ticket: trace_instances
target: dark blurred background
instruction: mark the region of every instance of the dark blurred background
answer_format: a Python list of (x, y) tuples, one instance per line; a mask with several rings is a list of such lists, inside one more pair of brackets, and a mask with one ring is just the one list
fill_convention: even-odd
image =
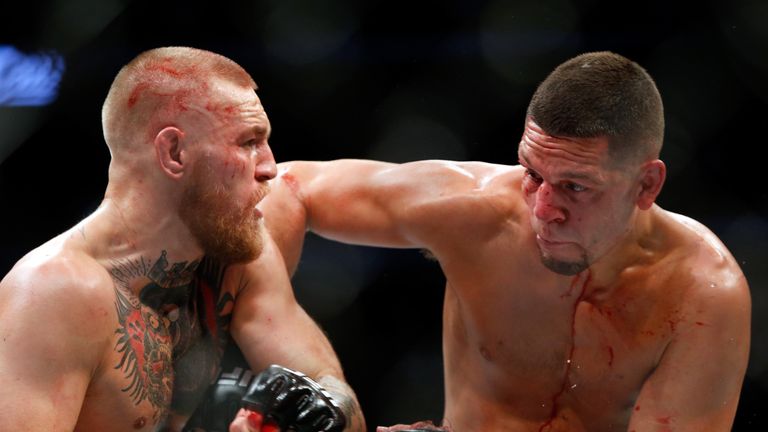
[[(765, 0), (674, 2), (621, 2), (601, 0), (475, 1), (255, 1), (179, 2), (111, 0), (51, 0), (5, 4), (0, 19), (0, 158), (0, 274), (5, 274), (24, 253), (76, 223), (96, 208), (104, 193), (109, 156), (100, 131), (100, 106), (117, 69), (143, 50), (164, 45), (189, 45), (220, 52), (241, 64), (254, 75), (274, 128), (271, 144), (278, 161), (296, 159), (373, 158), (392, 161), (438, 158), (514, 164), (526, 106), (537, 84), (560, 62), (585, 51), (612, 50), (639, 62), (655, 77), (665, 103), (667, 127), (663, 156), (670, 174), (658, 203), (664, 208), (699, 219), (721, 237), (743, 267), (753, 294), (753, 332), (751, 357), (734, 431), (768, 430), (767, 414), (762, 405), (768, 395), (768, 295), (763, 288), (768, 280), (768, 201), (763, 158), (768, 100), (768, 4)], [(443, 393), (440, 331), (444, 279), (438, 266), (414, 251), (354, 247), (309, 237), (294, 284), (299, 300), (330, 335), (371, 426), (441, 418)], [(20, 97), (23, 87), (50, 90), (36, 99)], [(25, 62), (31, 62), (24, 82), (13, 81)]]

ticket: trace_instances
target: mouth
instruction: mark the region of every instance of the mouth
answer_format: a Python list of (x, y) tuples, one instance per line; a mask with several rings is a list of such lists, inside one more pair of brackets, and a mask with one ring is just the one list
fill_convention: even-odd
[(541, 235), (537, 234), (536, 236), (536, 240), (539, 245), (548, 248), (555, 248), (565, 246), (573, 243), (571, 242), (566, 242), (550, 240), (543, 238)]
[(254, 195), (253, 199), (253, 203), (252, 207), (255, 217), (262, 218), (263, 214), (259, 208), (259, 205), (267, 195), (270, 189), (266, 188), (259, 191)]

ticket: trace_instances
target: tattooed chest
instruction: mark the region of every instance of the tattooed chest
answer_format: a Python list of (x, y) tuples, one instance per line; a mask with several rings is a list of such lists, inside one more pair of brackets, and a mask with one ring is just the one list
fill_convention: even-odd
[(172, 348), (170, 335), (167, 328), (155, 311), (139, 305), (135, 306), (123, 298), (118, 297), (117, 305), (119, 325), (116, 331), (117, 339), (115, 348), (120, 361), (114, 366), (123, 372), (128, 383), (122, 389), (136, 406), (146, 401), (154, 408), (154, 420), (158, 421), (165, 413), (170, 405), (173, 388)]
[(231, 295), (222, 293), (221, 278), (223, 270), (209, 262), (200, 262), (168, 264), (164, 251), (152, 266), (146, 265), (142, 276), (149, 279), (140, 289), (137, 295), (116, 277), (116, 306), (118, 321), (115, 350), (120, 359), (114, 367), (124, 374), (128, 384), (122, 389), (136, 406), (147, 401), (155, 411), (155, 423), (167, 414), (169, 408), (182, 413), (192, 410), (217, 372), (224, 348), (229, 338), (229, 328)]

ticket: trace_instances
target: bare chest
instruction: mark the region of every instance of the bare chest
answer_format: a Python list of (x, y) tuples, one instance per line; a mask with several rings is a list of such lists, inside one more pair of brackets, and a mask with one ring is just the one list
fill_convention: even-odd
[(166, 430), (170, 418), (186, 417), (190, 415), (217, 373), (224, 347), (229, 338), (228, 327), (231, 296), (221, 292), (220, 287), (198, 277), (184, 286), (164, 287), (151, 284), (139, 295), (132, 295), (116, 286), (114, 331), (112, 349), (107, 352), (89, 387), (78, 421), (77, 430), (149, 431)]
[[(541, 426), (557, 419), (570, 418), (578, 424), (591, 423), (586, 430), (619, 430), (626, 427), (636, 397), (644, 381), (653, 370), (674, 330), (674, 320), (650, 303), (619, 296), (603, 302), (594, 302), (585, 298), (589, 282), (588, 275), (582, 275), (565, 284), (527, 277), (503, 278), (506, 284), (494, 284), (485, 279), (475, 279), (475, 285), (450, 285), (446, 294), (445, 317), (447, 388), (470, 393), (487, 406), (496, 406), (505, 413), (493, 415), (517, 417)], [(449, 410), (452, 397), (448, 395)]]

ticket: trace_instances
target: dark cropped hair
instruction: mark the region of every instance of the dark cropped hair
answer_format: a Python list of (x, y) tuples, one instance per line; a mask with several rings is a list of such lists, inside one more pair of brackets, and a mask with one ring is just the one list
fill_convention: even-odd
[(607, 137), (609, 141), (609, 154), (615, 163), (635, 162), (658, 157), (663, 142), (664, 126), (663, 105), (656, 85), (646, 70), (633, 61), (612, 52), (592, 52), (577, 56), (560, 65), (539, 85), (528, 107), (527, 115), (549, 135), (564, 137), (581, 138)]

